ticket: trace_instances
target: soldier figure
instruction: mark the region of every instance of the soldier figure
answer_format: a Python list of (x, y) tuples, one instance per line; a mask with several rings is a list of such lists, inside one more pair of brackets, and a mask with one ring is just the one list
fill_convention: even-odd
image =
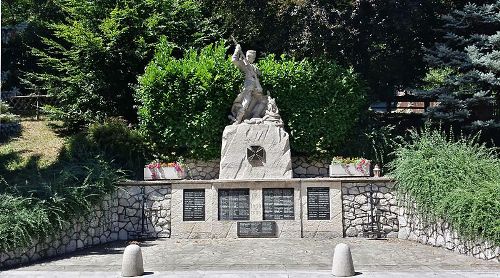
[(238, 124), (245, 120), (249, 120), (253, 118), (263, 118), (267, 104), (267, 98), (263, 94), (263, 90), (260, 84), (258, 77), (261, 73), (253, 63), (256, 57), (256, 51), (252, 50), (248, 50), (245, 57), (243, 54), (240, 44), (237, 44), (232, 59), (233, 64), (245, 74), (245, 79), (243, 88), (234, 101), (231, 111), (233, 113), (229, 117), (234, 123), (232, 124)]

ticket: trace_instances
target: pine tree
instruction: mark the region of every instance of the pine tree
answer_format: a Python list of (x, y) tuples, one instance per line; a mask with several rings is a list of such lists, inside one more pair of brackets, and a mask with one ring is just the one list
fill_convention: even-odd
[(434, 72), (439, 72), (443, 75), (441, 81), (427, 92), (436, 97), (440, 103), (437, 107), (428, 110), (428, 114), (430, 118), (467, 129), (500, 129), (500, 117), (499, 113), (500, 97), (499, 93), (500, 83), (500, 2), (498, 0), (484, 5), (468, 4), (462, 9), (453, 11), (449, 14), (442, 17), (444, 23), (439, 31), (443, 33), (442, 41), (435, 44), (432, 49), (426, 49), (425, 59)]

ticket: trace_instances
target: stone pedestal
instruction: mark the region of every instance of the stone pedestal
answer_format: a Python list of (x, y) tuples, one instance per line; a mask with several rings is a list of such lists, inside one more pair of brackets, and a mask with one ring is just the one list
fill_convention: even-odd
[(222, 138), (222, 146), (219, 179), (275, 179), (292, 178), (291, 156), (290, 152), (289, 137), (288, 133), (281, 127), (270, 124), (252, 124), (242, 123), (242, 124), (226, 126)]

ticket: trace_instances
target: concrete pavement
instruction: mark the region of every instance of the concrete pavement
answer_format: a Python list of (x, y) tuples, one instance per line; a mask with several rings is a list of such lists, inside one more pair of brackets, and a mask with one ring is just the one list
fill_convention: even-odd
[[(146, 277), (298, 277), (331, 277), (330, 270), (335, 245), (341, 242), (349, 244), (352, 252), (355, 269), (358, 273), (357, 277), (500, 277), (500, 262), (490, 262), (451, 252), (445, 249), (422, 245), (414, 242), (394, 239), (382, 240), (373, 240), (352, 238), (322, 239), (203, 239), (181, 240), (169, 239), (141, 242)], [(60, 257), (11, 270), (0, 272), (0, 277), (119, 277), (121, 266), (121, 257), (126, 242), (116, 242), (109, 244), (79, 251), (68, 256)]]

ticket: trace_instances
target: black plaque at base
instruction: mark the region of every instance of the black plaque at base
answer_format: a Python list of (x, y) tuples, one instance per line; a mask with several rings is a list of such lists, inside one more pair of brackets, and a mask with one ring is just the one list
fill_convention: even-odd
[(237, 236), (241, 238), (270, 238), (277, 237), (277, 226), (275, 221), (249, 221), (245, 222), (237, 222)]

